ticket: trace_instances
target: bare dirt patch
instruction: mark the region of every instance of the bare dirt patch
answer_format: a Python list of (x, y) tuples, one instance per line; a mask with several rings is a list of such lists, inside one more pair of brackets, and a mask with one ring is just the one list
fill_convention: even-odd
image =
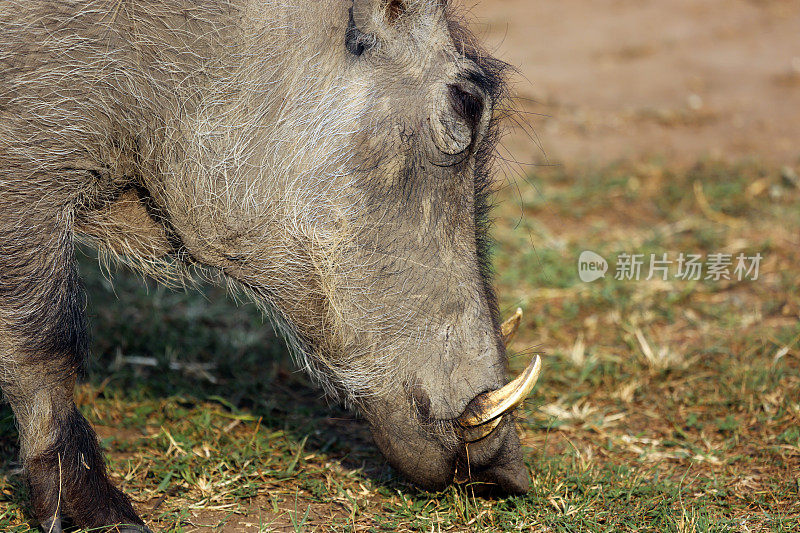
[(699, 158), (711, 157), (731, 160), (754, 158), (775, 164), (793, 164), (800, 155), (800, 4), (791, 1), (695, 0), (563, 0), (556, 2), (521, 0), (482, 0), (471, 5), (476, 28), (495, 54), (518, 68), (521, 74), (515, 86), (518, 108), (530, 113), (540, 113), (548, 116), (526, 115), (541, 143), (543, 150), (519, 131), (505, 141), (516, 158), (524, 161), (559, 163), (605, 163), (618, 159), (663, 156), (673, 164), (692, 164)]

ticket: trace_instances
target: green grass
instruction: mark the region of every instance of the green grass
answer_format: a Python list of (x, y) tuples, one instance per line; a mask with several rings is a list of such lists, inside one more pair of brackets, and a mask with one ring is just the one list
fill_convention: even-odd
[[(433, 495), (407, 485), (382, 461), (359, 417), (327, 403), (304, 375), (295, 371), (282, 345), (251, 304), (232, 304), (221, 288), (206, 286), (187, 292), (174, 292), (143, 281), (122, 267), (112, 274), (113, 286), (100, 272), (89, 250), (80, 262), (90, 297), (94, 357), (77, 397), (83, 413), (97, 427), (114, 476), (152, 527), (167, 532), (212, 531), (705, 531), (798, 531), (800, 520), (800, 192), (781, 183), (779, 171), (754, 164), (724, 165), (708, 162), (678, 173), (657, 162), (581, 170), (546, 169), (530, 177), (540, 189), (509, 187), (501, 192), (496, 231), (497, 285), (503, 311), (520, 306), (527, 312), (511, 358), (512, 371), (521, 369), (532, 351), (543, 352), (545, 364), (540, 384), (519, 415), (532, 486), (525, 496), (505, 499), (475, 497), (470, 486), (454, 486)], [(619, 253), (763, 253), (759, 281), (616, 281), (612, 275), (588, 285), (577, 278), (577, 257), (586, 248), (612, 259)], [(0, 530), (21, 533), (34, 527), (26, 501), (26, 488), (11, 459), (0, 465)], [(10, 459), (16, 452), (16, 431), (9, 409), (0, 412), (0, 453)]]

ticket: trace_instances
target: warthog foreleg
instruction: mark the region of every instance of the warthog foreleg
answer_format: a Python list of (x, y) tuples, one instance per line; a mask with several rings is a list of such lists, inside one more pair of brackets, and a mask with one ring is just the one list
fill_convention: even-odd
[(131, 524), (130, 531), (146, 531), (126, 496), (109, 481), (101, 451), (94, 431), (78, 410), (73, 399), (74, 385), (86, 351), (85, 301), (74, 262), (70, 217), (67, 208), (50, 207), (50, 221), (30, 210), (21, 210), (26, 216), (12, 219), (0, 214), (0, 385), (16, 416), (20, 431), (21, 457), (29, 483), (33, 509), (45, 531), (61, 532), (61, 515), (70, 517), (75, 525), (86, 528), (99, 528), (119, 524)]

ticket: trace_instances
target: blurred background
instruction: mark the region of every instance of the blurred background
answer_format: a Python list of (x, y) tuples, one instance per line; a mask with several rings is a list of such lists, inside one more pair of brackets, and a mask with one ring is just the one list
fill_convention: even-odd
[(691, 165), (700, 158), (755, 159), (775, 164), (796, 164), (800, 147), (800, 6), (793, 0), (566, 0), (555, 2), (525, 0), (481, 0), (469, 10), (490, 51), (519, 69), (519, 76), (514, 85), (519, 109), (547, 115), (529, 120), (538, 135), (539, 146), (532, 146), (525, 137), (514, 137), (509, 146), (520, 160), (571, 165), (579, 163), (603, 164), (623, 158), (662, 156), (672, 165)]
[[(563, 0), (555, 3), (525, 0), (482, 0), (470, 9), (491, 51), (519, 69), (513, 84), (513, 107), (520, 111), (500, 147), (502, 188), (498, 196), (496, 262), (498, 291), (506, 314), (519, 305), (526, 313), (511, 368), (520, 370), (531, 352), (544, 352), (543, 378), (524, 412), (523, 439), (533, 454), (534, 495), (516, 508), (537, 531), (788, 531), (800, 528), (800, 142), (800, 2), (775, 0)], [(606, 276), (588, 284), (579, 277), (578, 260), (588, 250), (608, 261)], [(737, 257), (761, 257), (759, 277), (741, 280), (732, 273)], [(680, 254), (700, 256), (704, 269), (698, 280), (679, 278)], [(637, 275), (619, 276), (620, 257), (640, 254), (644, 264)], [(732, 258), (729, 280), (709, 273), (714, 258)], [(648, 278), (651, 259), (669, 261), (668, 275)]]

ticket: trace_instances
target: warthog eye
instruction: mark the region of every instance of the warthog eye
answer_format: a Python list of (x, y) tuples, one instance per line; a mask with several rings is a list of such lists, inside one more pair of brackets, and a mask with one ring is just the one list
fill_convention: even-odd
[(349, 21), (345, 36), (345, 46), (348, 51), (355, 56), (360, 56), (366, 51), (374, 47), (376, 43), (376, 39), (374, 35), (364, 33), (356, 27), (352, 6), (349, 10)]

